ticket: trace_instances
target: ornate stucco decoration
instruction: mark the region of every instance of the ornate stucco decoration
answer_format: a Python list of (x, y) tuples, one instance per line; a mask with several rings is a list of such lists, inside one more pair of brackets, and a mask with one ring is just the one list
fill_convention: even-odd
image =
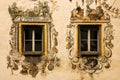
[[(110, 0), (81, 0), (82, 5), (85, 5), (86, 2), (87, 4), (88, 5), (95, 3), (97, 6), (99, 4), (104, 10), (105, 11), (113, 17), (115, 18), (119, 18), (120, 16), (120, 7), (118, 6), (119, 4), (119, 0), (111, 0), (111, 2), (108, 1)], [(69, 0), (71, 2), (75, 0)], [(89, 6), (87, 6), (88, 7), (89, 9)], [(82, 14), (82, 13), (81, 12), (81, 14)]]
[(99, 4), (101, 5), (103, 9), (111, 15), (113, 16), (111, 17), (118, 18), (119, 18), (120, 14), (120, 7), (118, 6), (119, 2), (119, 0), (112, 0), (110, 4), (109, 1), (110, 0), (98, 0)]
[(33, 19), (34, 22), (34, 18), (39, 21), (42, 21), (45, 20), (43, 21), (47, 20), (45, 21), (52, 20), (51, 14), (53, 13), (51, 12), (50, 11), (50, 7), (49, 9), (48, 2), (47, 1), (43, 2), (39, 1), (38, 2), (34, 7), (33, 9), (25, 9), (25, 10), (22, 8), (17, 6), (17, 3), (15, 2), (10, 6), (9, 6), (8, 10), (10, 14), (10, 15), (12, 18), (12, 20), (17, 20), (15, 21), (19, 20), (26, 21), (26, 19)]
[[(55, 30), (54, 25), (52, 22), (52, 12), (50, 12), (50, 7), (48, 6), (48, 2), (42, 2), (38, 1), (37, 5), (36, 3), (33, 9), (28, 9), (22, 10), (23, 8), (17, 6), (17, 4), (15, 1), (10, 7), (9, 5), (9, 10), (8, 8), (11, 18), (12, 16), (12, 21), (13, 23), (10, 30), (11, 40), (9, 40), (9, 45), (10, 43), (11, 49), (9, 55), (7, 57), (8, 64), (7, 68), (10, 68), (12, 72), (13, 75), (15, 70), (20, 70), (20, 73), (24, 75), (28, 75), (28, 74), (32, 76), (32, 77), (36, 77), (37, 73), (38, 74), (40, 70), (42, 72), (40, 73), (45, 73), (46, 69), (50, 70), (50, 71), (54, 69), (54, 67), (59, 66), (60, 66), (60, 60), (57, 56), (58, 50), (57, 48), (58, 44), (57, 38), (58, 34), (59, 33)], [(44, 35), (47, 35), (47, 43), (46, 41), (47, 48), (47, 52), (45, 52), (45, 54), (40, 57), (35, 58), (31, 57), (26, 58), (24, 55), (20, 54), (19, 50), (19, 46), (18, 42), (19, 42), (18, 36), (20, 31), (19, 32), (19, 28), (22, 27), (18, 25), (21, 23), (38, 24), (46, 24), (47, 29), (46, 27), (45, 31), (47, 31), (47, 34)]]
[(93, 74), (97, 74), (103, 71), (104, 68), (108, 69), (109, 68), (110, 68), (111, 59), (110, 58), (112, 55), (112, 50), (113, 46), (112, 41), (114, 39), (113, 34), (113, 25), (109, 24), (111, 23), (106, 23), (106, 25), (104, 29), (105, 36), (104, 37), (104, 42), (105, 46), (104, 47), (105, 51), (103, 56), (95, 57), (80, 57), (76, 55), (75, 48), (76, 50), (75, 46), (75, 42), (76, 42), (74, 37), (75, 35), (75, 23), (72, 23), (66, 27), (68, 28), (67, 30), (68, 34), (67, 32), (66, 43), (67, 41), (66, 47), (67, 51), (68, 49), (69, 57), (71, 64), (72, 69), (75, 69), (73, 70), (77, 69), (81, 71), (85, 71), (85, 72), (90, 74), (93, 79)]
[[(92, 9), (89, 7), (89, 5), (86, 6), (86, 9), (82, 9), (79, 5), (77, 8), (72, 10), (71, 14), (73, 14), (71, 15), (71, 20), (103, 20), (104, 22), (105, 20), (109, 20), (110, 18), (109, 14), (105, 12), (103, 12), (103, 10), (101, 6), (97, 6), (96, 9)], [(84, 12), (86, 12), (84, 13)], [(86, 14), (85, 14), (86, 13)]]
[[(84, 9), (82, 9), (78, 6), (77, 8), (72, 10), (71, 16), (70, 20), (71, 20), (69, 25), (67, 25), (67, 35), (66, 39), (67, 45), (66, 43), (66, 48), (68, 51), (72, 69), (78, 69), (80, 71), (84, 72), (89, 73), (92, 78), (93, 78), (93, 74), (97, 74), (103, 71), (104, 68), (108, 69), (109, 68), (110, 68), (111, 59), (110, 58), (112, 55), (112, 50), (113, 46), (112, 41), (114, 39), (113, 34), (113, 25), (111, 25), (110, 20), (110, 15), (103, 11), (104, 10), (100, 7), (102, 6), (97, 6), (96, 9), (90, 9), (88, 5), (87, 8), (88, 11), (86, 12), (88, 12), (86, 16), (84, 16)], [(76, 37), (79, 32), (78, 30), (77, 32), (78, 24), (87, 25), (87, 24), (91, 25), (98, 24), (102, 24), (104, 25), (103, 30), (104, 36), (102, 42), (103, 40), (102, 44), (105, 46), (101, 47), (104, 49), (104, 52), (99, 54), (103, 54), (101, 56), (97, 57), (92, 56), (86, 57), (88, 56), (82, 57), (77, 54), (81, 54), (79, 53), (77, 48), (79, 47), (75, 46), (79, 44), (80, 43), (76, 42)], [(83, 80), (84, 77), (81, 77), (81, 80)]]
[[(83, 6), (85, 1), (86, 1), (90, 4), (94, 2), (97, 4), (97, 0), (81, 0), (82, 2), (82, 4)], [(74, 0), (69, 0), (71, 2)]]

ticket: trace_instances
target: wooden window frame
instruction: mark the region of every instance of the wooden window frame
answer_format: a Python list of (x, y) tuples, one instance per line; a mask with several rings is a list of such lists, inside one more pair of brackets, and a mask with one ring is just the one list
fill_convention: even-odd
[[(23, 43), (22, 39), (23, 41), (22, 37), (23, 39), (23, 37), (22, 33), (23, 35), (23, 30), (22, 32), (23, 28), (23, 24), (24, 25), (36, 25), (40, 27), (43, 27), (43, 54), (46, 55), (47, 55), (47, 28), (46, 23), (28, 23), (23, 22), (19, 23), (19, 51), (20, 55), (23, 55), (28, 53), (24, 53), (23, 50), (23, 45), (22, 47)], [(34, 52), (30, 51), (29, 54), (32, 54)], [(36, 54), (38, 54), (37, 51)], [(25, 26), (27, 27), (29, 26)]]
[[(104, 54), (104, 27), (102, 23), (76, 23), (76, 27), (75, 25), (76, 29), (76, 55), (79, 57), (81, 57), (81, 53), (82, 54), (88, 55), (89, 57), (89, 54), (85, 54), (87, 52), (88, 53), (92, 53), (93, 55), (95, 54), (90, 51), (80, 51), (79, 48), (79, 29), (80, 25), (99, 25), (99, 35), (98, 33), (99, 37), (99, 42), (98, 46), (99, 44), (99, 49), (98, 50), (100, 51), (94, 53), (97, 54), (97, 53), (101, 56), (105, 55)], [(91, 55), (90, 54), (90, 56), (91, 56)]]

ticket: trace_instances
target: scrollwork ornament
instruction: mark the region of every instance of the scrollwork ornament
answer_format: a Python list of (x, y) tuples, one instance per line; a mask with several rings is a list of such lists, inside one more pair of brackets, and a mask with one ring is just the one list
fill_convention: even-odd
[(73, 34), (74, 36), (74, 31), (75, 25), (73, 24), (71, 24), (67, 26), (68, 30), (67, 28), (67, 35), (66, 40), (67, 42), (66, 49), (68, 49), (69, 54), (69, 58), (72, 59), (73, 57), (73, 52), (74, 46), (73, 48), (74, 44), (74, 39)]
[(51, 34), (52, 38), (52, 42), (51, 53), (49, 55), (49, 59), (50, 61), (48, 67), (49, 70), (53, 70), (54, 68), (54, 66), (58, 66), (59, 68), (60, 64), (60, 60), (57, 56), (56, 54), (58, 53), (58, 49), (57, 48), (58, 44), (58, 40), (57, 39), (58, 33), (54, 27), (53, 26), (55, 25), (51, 24), (52, 28), (51, 26), (51, 30), (52, 36)]

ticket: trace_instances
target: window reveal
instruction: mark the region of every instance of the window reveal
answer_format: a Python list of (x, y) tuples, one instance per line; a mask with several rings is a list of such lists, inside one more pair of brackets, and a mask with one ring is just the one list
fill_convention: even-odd
[(80, 25), (79, 30), (79, 49), (80, 55), (92, 55), (97, 54), (98, 56), (99, 50), (99, 38), (100, 40), (99, 35), (99, 25)]

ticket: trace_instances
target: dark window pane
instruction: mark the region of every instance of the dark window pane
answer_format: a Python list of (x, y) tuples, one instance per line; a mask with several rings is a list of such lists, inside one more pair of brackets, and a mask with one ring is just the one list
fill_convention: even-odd
[(27, 40), (31, 40), (32, 38), (32, 29), (30, 28), (26, 28), (24, 29), (25, 31), (25, 39)]
[(88, 45), (87, 41), (81, 41), (81, 51), (88, 51)]
[(87, 39), (88, 37), (88, 30), (85, 28), (86, 29), (82, 28), (81, 31), (81, 39)]
[(97, 41), (91, 41), (90, 44), (90, 51), (97, 51)]
[[(93, 39), (97, 39), (97, 37), (98, 31), (96, 30), (91, 30), (90, 33), (90, 38)], [(94, 28), (93, 27), (93, 29), (94, 29)]]
[(35, 41), (35, 51), (42, 51), (42, 41)]
[(42, 27), (37, 27), (39, 28), (35, 28), (35, 39), (40, 40), (42, 40)]
[(25, 51), (32, 51), (32, 41), (25, 41)]

